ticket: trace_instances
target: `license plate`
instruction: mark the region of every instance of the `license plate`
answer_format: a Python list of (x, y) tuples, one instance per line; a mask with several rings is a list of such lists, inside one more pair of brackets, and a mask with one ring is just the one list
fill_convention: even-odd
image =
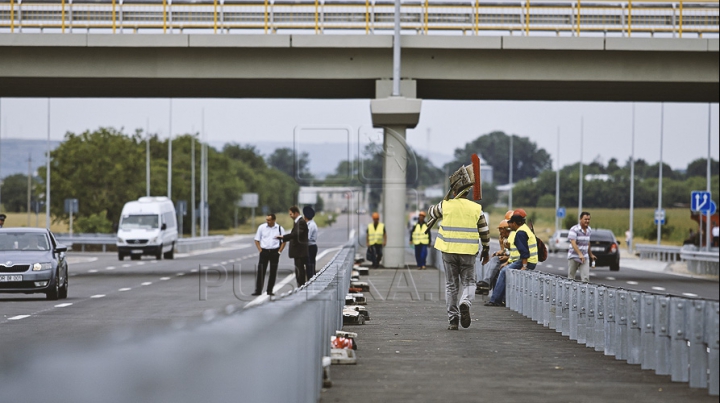
[(22, 275), (0, 275), (0, 282), (18, 282), (22, 281)]
[(143, 252), (143, 250), (132, 250), (131, 253), (136, 254), (142, 254)]
[(605, 247), (597, 246), (595, 247), (591, 247), (591, 251), (596, 252), (603, 252), (605, 251)]

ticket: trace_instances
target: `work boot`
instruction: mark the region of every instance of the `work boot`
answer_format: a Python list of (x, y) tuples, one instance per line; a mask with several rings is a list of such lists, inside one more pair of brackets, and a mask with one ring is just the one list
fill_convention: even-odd
[(459, 320), (457, 318), (450, 320), (448, 328), (448, 330), (458, 330), (458, 324)]
[(484, 281), (478, 281), (476, 285), (476, 294), (481, 295), (488, 295), (490, 290), (490, 285)]
[(464, 302), (460, 304), (459, 308), (461, 316), (460, 321), (461, 324), (463, 328), (467, 328), (469, 327), (471, 323), (470, 310), (470, 306), (468, 303)]

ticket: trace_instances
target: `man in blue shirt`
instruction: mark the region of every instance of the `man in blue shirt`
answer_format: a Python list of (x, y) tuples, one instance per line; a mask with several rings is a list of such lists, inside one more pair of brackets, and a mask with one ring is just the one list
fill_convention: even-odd
[(318, 250), (317, 242), (318, 232), (318, 228), (316, 223), (313, 219), (315, 215), (314, 209), (310, 206), (305, 206), (303, 209), (303, 215), (308, 227), (308, 253), (306, 271), (308, 280), (316, 274), (316, 258)]

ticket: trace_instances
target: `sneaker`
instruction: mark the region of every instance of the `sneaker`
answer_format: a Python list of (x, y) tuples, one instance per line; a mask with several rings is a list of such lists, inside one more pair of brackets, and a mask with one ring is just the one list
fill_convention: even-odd
[(460, 304), (459, 310), (460, 310), (461, 317), (460, 321), (463, 328), (467, 328), (469, 327), (471, 323), (470, 310), (470, 306), (469, 304), (464, 302)]
[(489, 284), (483, 281), (479, 281), (476, 285), (476, 294), (485, 295), (489, 295), (490, 288)]
[(258, 296), (262, 294), (258, 292), (254, 292), (250, 295), (254, 296)]
[(450, 321), (448, 328), (448, 330), (458, 330), (458, 319), (454, 319)]
[(500, 307), (504, 305), (490, 301), (487, 302), (483, 305), (485, 306), (496, 307)]

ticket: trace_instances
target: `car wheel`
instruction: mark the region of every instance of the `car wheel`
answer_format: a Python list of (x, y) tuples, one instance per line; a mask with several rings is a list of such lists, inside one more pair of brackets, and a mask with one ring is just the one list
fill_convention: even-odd
[(119, 261), (123, 261), (125, 257), (124, 255), (119, 253), (118, 255), (118, 259)]
[(57, 272), (55, 277), (54, 284), (54, 285), (50, 290), (46, 292), (46, 298), (49, 300), (54, 300), (52, 301), (58, 300), (60, 287), (59, 286), (59, 280), (58, 282), (59, 276)]
[(615, 263), (610, 266), (610, 271), (619, 271), (620, 268), (619, 263)]
[(62, 299), (66, 299), (68, 295), (69, 281), (67, 273), (66, 274), (64, 280), (63, 285), (59, 290), (59, 298)]
[(173, 242), (171, 250), (168, 252), (164, 253), (164, 258), (166, 259), (170, 259), (170, 260), (174, 259), (174, 244)]
[(157, 252), (155, 256), (157, 260), (162, 260), (163, 254), (163, 250), (162, 252), (163, 247), (161, 244), (158, 248)]

